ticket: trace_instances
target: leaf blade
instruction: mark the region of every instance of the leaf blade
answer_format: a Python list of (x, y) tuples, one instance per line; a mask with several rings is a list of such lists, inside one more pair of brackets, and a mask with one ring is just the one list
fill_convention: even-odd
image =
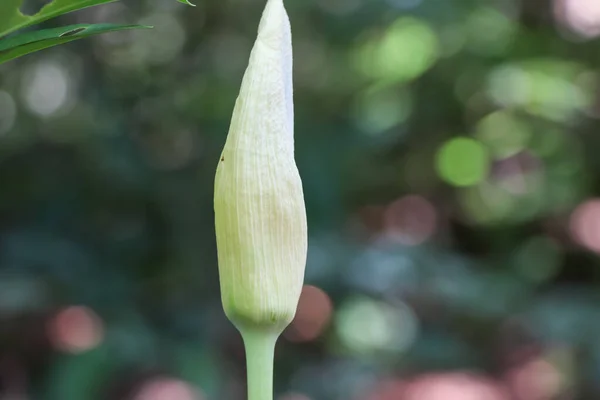
[(147, 29), (152, 27), (139, 25), (103, 24), (78, 24), (57, 28), (47, 29), (22, 33), (0, 41), (0, 64), (36, 51), (51, 47), (76, 40), (104, 33), (135, 29)]
[(54, 0), (42, 8), (37, 14), (30, 16), (22, 14), (19, 9), (23, 0), (2, 0), (0, 3), (0, 38), (18, 30), (33, 25), (38, 24), (49, 19), (68, 13), (90, 7), (103, 4), (114, 2), (119, 0)]

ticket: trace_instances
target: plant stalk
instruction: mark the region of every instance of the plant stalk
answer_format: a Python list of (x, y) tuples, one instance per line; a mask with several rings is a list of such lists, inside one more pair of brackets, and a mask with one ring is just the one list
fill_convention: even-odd
[(273, 400), (273, 382), (274, 360), (275, 344), (280, 334), (269, 330), (251, 329), (242, 329), (241, 333), (244, 343), (246, 355), (247, 373), (248, 400)]

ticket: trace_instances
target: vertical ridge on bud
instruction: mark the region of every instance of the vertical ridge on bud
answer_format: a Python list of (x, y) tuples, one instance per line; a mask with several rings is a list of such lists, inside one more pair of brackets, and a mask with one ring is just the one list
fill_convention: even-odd
[(215, 225), (217, 241), (222, 302), (227, 316), (244, 334), (241, 326), (267, 328), (279, 333), (293, 320), (303, 282), (307, 247), (307, 228), (302, 184), (294, 159), (294, 125), (292, 67), (292, 51), (290, 23), (282, 0), (268, 0), (259, 27), (258, 33), (235, 107), (227, 140), (218, 165), (215, 182)]

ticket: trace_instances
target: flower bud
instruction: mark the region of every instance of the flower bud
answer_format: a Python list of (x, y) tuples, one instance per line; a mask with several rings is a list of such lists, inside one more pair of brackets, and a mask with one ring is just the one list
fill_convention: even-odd
[(303, 283), (307, 249), (307, 226), (302, 184), (294, 158), (294, 124), (292, 70), (292, 52), (290, 23), (282, 0), (268, 0), (261, 20), (257, 37), (235, 106), (228, 136), (216, 171), (214, 207), (222, 303), (228, 318), (237, 326), (264, 327), (282, 330), (293, 320)]

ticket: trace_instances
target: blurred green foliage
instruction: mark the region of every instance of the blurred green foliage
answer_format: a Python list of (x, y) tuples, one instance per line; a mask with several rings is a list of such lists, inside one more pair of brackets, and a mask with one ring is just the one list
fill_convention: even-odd
[[(476, 389), (480, 400), (597, 399), (600, 394), (600, 200), (599, 123), (600, 9), (593, 0), (371, 0), (285, 0), (293, 26), (295, 55), (296, 157), (304, 183), (310, 231), (307, 283), (316, 286), (301, 301), (298, 318), (279, 344), (276, 360), (276, 392), (288, 399), (365, 399), (438, 400), (430, 391), (439, 386), (446, 399), (462, 399)], [(5, 397), (72, 400), (121, 399), (192, 399), (192, 386), (209, 398), (241, 399), (244, 395), (243, 351), (239, 337), (223, 316), (219, 298), (212, 206), (213, 176), (264, 2), (256, 0), (198, 1), (195, 10), (164, 0), (114, 3), (61, 17), (56, 24), (112, 22), (155, 26), (153, 30), (114, 33), (58, 47), (0, 66), (0, 394)]]

